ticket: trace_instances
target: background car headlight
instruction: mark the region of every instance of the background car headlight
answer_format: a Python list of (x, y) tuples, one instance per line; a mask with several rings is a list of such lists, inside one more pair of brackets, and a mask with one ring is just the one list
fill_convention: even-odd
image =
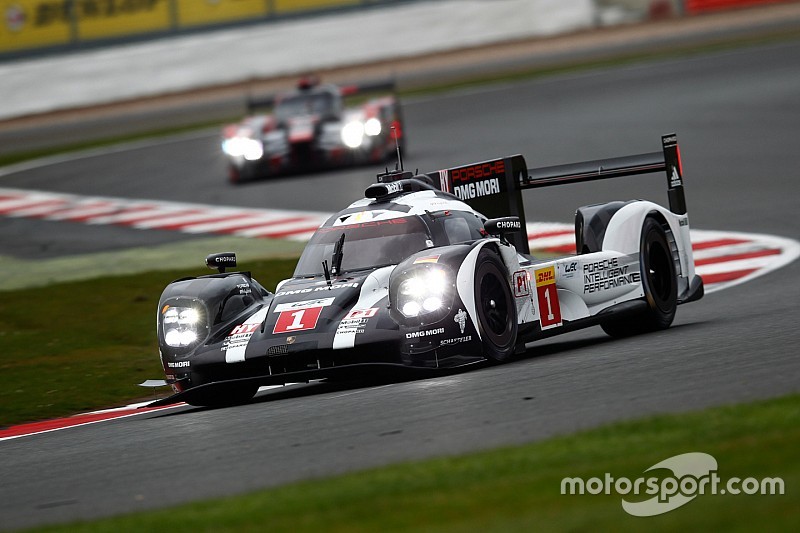
[(360, 147), (363, 141), (364, 133), (364, 125), (358, 121), (348, 122), (342, 129), (341, 135), (343, 143), (350, 148), (356, 148)]
[(397, 308), (405, 318), (414, 318), (424, 314), (435, 313), (451, 304), (453, 296), (453, 283), (450, 273), (442, 267), (433, 266), (426, 268), (420, 268), (410, 271), (405, 278), (399, 283), (397, 291)]
[(368, 136), (376, 136), (381, 133), (382, 127), (380, 120), (374, 117), (369, 119), (368, 119), (364, 125), (364, 133)]
[(242, 137), (234, 137), (223, 141), (222, 148), (225, 153), (233, 157), (244, 157), (244, 159), (251, 161), (261, 159), (264, 153), (263, 146), (260, 140)]
[(194, 307), (166, 306), (162, 313), (162, 322), (164, 342), (169, 346), (175, 348), (184, 348), (204, 339), (207, 331), (207, 325), (204, 310)]

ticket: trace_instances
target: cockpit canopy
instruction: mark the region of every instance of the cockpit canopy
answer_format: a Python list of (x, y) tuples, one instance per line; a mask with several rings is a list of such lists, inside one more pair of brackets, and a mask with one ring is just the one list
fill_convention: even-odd
[(300, 91), (284, 97), (276, 102), (274, 113), (278, 121), (282, 122), (292, 118), (303, 116), (336, 117), (340, 116), (342, 111), (342, 104), (341, 97), (338, 91), (325, 87), (321, 87), (305, 91)]
[(411, 215), (371, 219), (356, 215), (348, 217), (345, 224), (325, 226), (318, 229), (307, 245), (297, 264), (294, 277), (308, 277), (323, 275), (322, 261), (331, 263), (337, 241), (344, 235), (339, 272), (365, 270), (398, 264), (413, 254), (431, 248), (474, 241), (484, 237), (483, 226), (484, 218), (474, 212), (446, 210), (437, 212), (427, 212), (422, 215)]

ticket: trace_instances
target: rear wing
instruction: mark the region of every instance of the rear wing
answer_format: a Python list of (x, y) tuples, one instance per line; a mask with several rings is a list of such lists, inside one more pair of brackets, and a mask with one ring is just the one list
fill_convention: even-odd
[[(669, 208), (674, 214), (682, 215), (687, 213), (679, 149), (676, 134), (662, 135), (662, 151), (643, 154), (532, 169), (528, 169), (523, 156), (517, 155), (438, 171), (427, 174), (441, 190), (452, 193), (478, 211), (490, 218), (506, 216), (518, 216), (524, 228), (526, 223), (521, 194), (522, 190), (665, 171), (667, 177)], [(529, 247), (526, 233), (517, 233), (508, 236), (519, 252), (529, 254)]]
[[(393, 94), (396, 92), (396, 82), (393, 80), (385, 80), (369, 81), (356, 84), (339, 85), (338, 87), (340, 94), (343, 98), (369, 93), (384, 92), (389, 92)], [(249, 97), (247, 101), (247, 107), (248, 111), (273, 107), (280, 95), (266, 95), (258, 97)], [(315, 87), (319, 85), (319, 80), (315, 78), (301, 78), (297, 87), (299, 92), (311, 90)]]

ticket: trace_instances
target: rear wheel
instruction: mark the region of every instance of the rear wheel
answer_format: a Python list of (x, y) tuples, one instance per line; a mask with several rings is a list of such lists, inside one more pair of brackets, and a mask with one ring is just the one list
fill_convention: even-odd
[(640, 261), (643, 288), (648, 307), (645, 312), (637, 316), (623, 318), (603, 323), (602, 327), (607, 334), (616, 337), (623, 337), (651, 331), (667, 329), (674, 319), (677, 305), (677, 277), (674, 263), (664, 228), (653, 217), (647, 217), (643, 225), (640, 252)]
[(482, 338), (483, 352), (486, 357), (494, 361), (501, 362), (508, 359), (513, 355), (516, 343), (518, 326), (517, 322), (516, 305), (511, 292), (504, 267), (497, 254), (484, 248), (480, 253), (478, 257), (475, 275), (475, 290), (476, 308), (480, 331)]

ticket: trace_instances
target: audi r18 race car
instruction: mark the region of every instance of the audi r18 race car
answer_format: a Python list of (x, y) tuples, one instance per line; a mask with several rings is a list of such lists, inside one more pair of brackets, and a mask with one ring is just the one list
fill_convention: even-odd
[[(223, 405), (247, 401), (260, 386), (344, 376), (350, 372), (400, 368), (437, 370), (484, 362), (503, 362), (524, 351), (527, 342), (598, 324), (613, 337), (669, 328), (678, 305), (702, 298), (703, 282), (695, 273), (676, 135), (666, 135), (661, 152), (531, 170), (519, 155), (418, 175), (400, 170), (381, 174), (361, 199), (329, 218), (310, 239), (291, 278), (280, 282), (272, 293), (246, 272), (225, 272), (237, 262), (234, 253), (211, 254), (205, 262), (220, 273), (175, 281), (164, 290), (158, 306), (157, 334), (163, 368), (177, 395), (156, 402), (161, 405), (181, 400), (197, 405)], [(576, 211), (576, 255), (539, 260), (529, 255), (521, 193), (525, 189), (660, 171), (667, 171), (669, 209), (644, 200), (620, 201), (582, 207)]]
[[(382, 162), (395, 153), (396, 144), (402, 149), (405, 142), (400, 102), (394, 94), (394, 84), (389, 82), (369, 83), (343, 86), (320, 84), (316, 78), (302, 78), (295, 91), (249, 101), (248, 108), (252, 112), (260, 108), (272, 108), (270, 114), (252, 114), (239, 123), (226, 126), (223, 130), (222, 150), (228, 162), (230, 182), (236, 183), (256, 178), (342, 166)], [(348, 97), (386, 91), (392, 94), (375, 97), (354, 106), (347, 107), (344, 102)]]

